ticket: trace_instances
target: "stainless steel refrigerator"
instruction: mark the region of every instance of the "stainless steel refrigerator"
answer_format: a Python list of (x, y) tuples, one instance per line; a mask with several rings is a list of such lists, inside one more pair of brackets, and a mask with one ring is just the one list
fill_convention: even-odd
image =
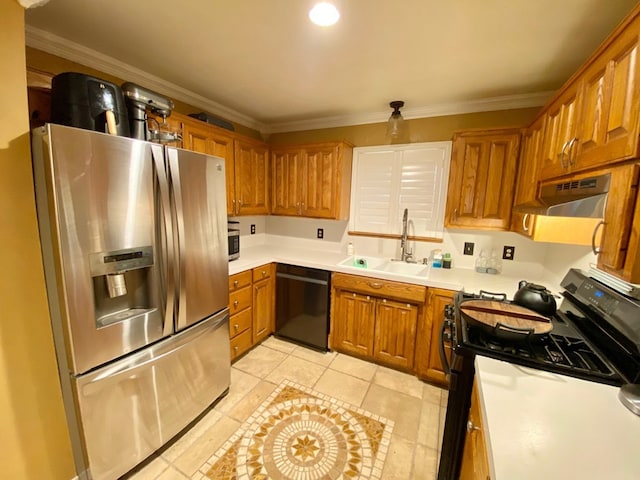
[(34, 171), (38, 216), (53, 333), (66, 412), (79, 478), (115, 479), (134, 467), (183, 429), (218, 398), (228, 391), (230, 376), (228, 316), (228, 270), (225, 165), (223, 159), (133, 139), (51, 124), (33, 132)]

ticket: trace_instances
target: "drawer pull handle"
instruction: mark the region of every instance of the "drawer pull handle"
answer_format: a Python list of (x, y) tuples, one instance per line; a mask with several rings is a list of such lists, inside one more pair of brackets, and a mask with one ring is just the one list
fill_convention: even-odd
[(237, 301), (236, 299), (234, 302), (234, 307), (237, 307), (239, 303), (238, 299)]
[(367, 282), (368, 286), (369, 286), (372, 288), (379, 289), (383, 287), (384, 285), (383, 283), (373, 282)]

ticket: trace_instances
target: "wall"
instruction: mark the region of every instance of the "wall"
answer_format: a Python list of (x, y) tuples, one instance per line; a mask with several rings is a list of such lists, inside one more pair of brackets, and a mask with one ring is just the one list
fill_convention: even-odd
[[(532, 108), (473, 113), (406, 120), (409, 130), (409, 143), (451, 140), (454, 131), (463, 129), (508, 127), (515, 126), (527, 126), (541, 109), (537, 107)], [(269, 143), (275, 145), (344, 140), (356, 146), (365, 146), (382, 145), (389, 143), (385, 137), (387, 127), (386, 123), (360, 125), (294, 132), (272, 134), (268, 139)]]
[(0, 255), (2, 266), (0, 273), (0, 301), (2, 312), (0, 328), (0, 437), (3, 443), (0, 452), (1, 477), (9, 479), (68, 480), (74, 477), (74, 467), (64, 413), (49, 320), (37, 227), (31, 169), (25, 70), (24, 11), (15, 0), (0, 0), (0, 136), (0, 219)]

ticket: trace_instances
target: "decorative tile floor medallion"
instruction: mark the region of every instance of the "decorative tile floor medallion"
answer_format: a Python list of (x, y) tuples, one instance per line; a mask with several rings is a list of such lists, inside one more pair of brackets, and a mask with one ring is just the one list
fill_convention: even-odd
[(285, 380), (276, 389), (238, 430), (198, 471), (211, 480), (324, 480), (347, 479), (380, 480), (394, 422), (292, 382)]

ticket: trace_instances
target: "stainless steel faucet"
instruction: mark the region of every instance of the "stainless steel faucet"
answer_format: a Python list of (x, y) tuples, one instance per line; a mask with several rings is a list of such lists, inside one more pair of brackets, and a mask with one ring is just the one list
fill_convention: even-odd
[(401, 256), (400, 260), (404, 262), (413, 262), (413, 256), (411, 251), (408, 246), (407, 238), (408, 234), (408, 210), (406, 207), (403, 214), (403, 224), (401, 240), (400, 246), (401, 252)]

